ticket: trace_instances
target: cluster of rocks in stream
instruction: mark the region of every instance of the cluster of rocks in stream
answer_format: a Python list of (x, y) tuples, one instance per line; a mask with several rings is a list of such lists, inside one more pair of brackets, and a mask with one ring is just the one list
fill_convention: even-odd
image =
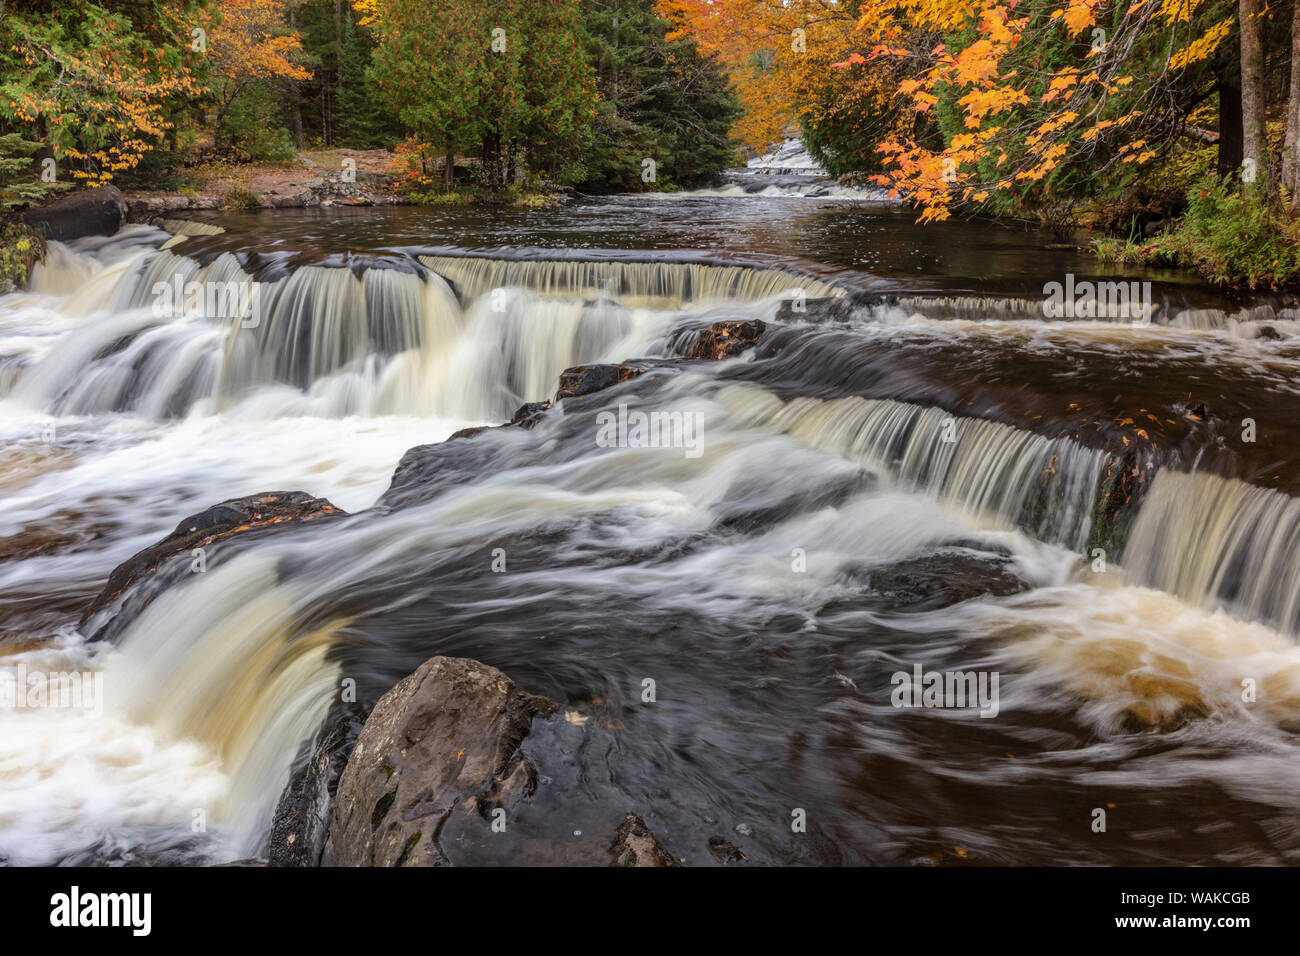
[[(496, 861), (487, 845), (492, 822), (503, 815), (518, 820), (518, 811), (549, 779), (525, 746), (538, 721), (560, 720), (557, 703), (521, 690), (501, 671), (472, 659), (435, 656), (389, 690), (370, 708), (362, 703), (334, 700), (315, 737), (299, 753), (273, 816), (264, 854), (270, 866), (417, 866), (471, 864)], [(82, 617), (82, 632), (97, 639), (116, 636), (175, 576), (160, 572), (185, 564), (194, 550), (232, 539), (241, 547), (256, 545), (254, 539), (308, 523), (343, 517), (344, 511), (303, 492), (273, 492), (229, 500), (183, 520), (170, 535), (120, 565)], [(1008, 594), (1025, 589), (1002, 554), (976, 554), (958, 542), (940, 552), (865, 571), (860, 582), (865, 598), (924, 609), (990, 594)], [(530, 429), (561, 405), (632, 381), (651, 369), (672, 366), (674, 359), (567, 368), (552, 401), (525, 404), (502, 428)], [(605, 861), (610, 866), (680, 866), (640, 815), (627, 808), (616, 826), (611, 819)], [(719, 360), (756, 344), (767, 329), (762, 322), (725, 322), (678, 336), (680, 358)], [(409, 450), (394, 474), (393, 487), (429, 476), (426, 450), (476, 446), (481, 428), (459, 432), (444, 443)], [(712, 858), (723, 864), (747, 862), (740, 849), (718, 836), (707, 846)], [(559, 854), (543, 831), (526, 837), (535, 857)], [(747, 515), (736, 527), (764, 523), (765, 515)], [(473, 476), (468, 466), (446, 480), (459, 481)]]
[[(538, 786), (539, 772), (521, 746), (534, 720), (554, 713), (554, 703), (517, 690), (508, 677), (487, 665), (467, 659), (434, 657), (384, 695), (370, 712), (361, 703), (334, 701), (313, 740), (301, 752), (275, 810), (265, 857), (272, 866), (415, 866), (473, 862), (461, 840), (454, 846), (442, 846), (438, 836), (455, 816), (485, 815), (528, 798)], [(91, 640), (114, 639), (164, 589), (172, 585), (196, 551), (236, 537), (241, 545), (284, 528), (346, 515), (329, 502), (300, 491), (264, 493), (225, 501), (180, 521), (172, 533), (119, 565), (80, 618), (80, 630)], [(563, 371), (554, 400), (524, 404), (506, 424), (461, 430), (444, 442), (409, 450), (394, 473), (394, 487), (425, 474), (421, 453), (497, 428), (533, 429), (553, 407), (633, 380), (651, 368), (670, 366), (681, 360), (726, 358), (757, 342), (767, 329), (763, 322), (720, 323), (695, 332), (675, 359), (579, 366)], [(657, 840), (641, 817), (630, 812), (610, 835), (610, 866), (675, 866), (679, 863)]]

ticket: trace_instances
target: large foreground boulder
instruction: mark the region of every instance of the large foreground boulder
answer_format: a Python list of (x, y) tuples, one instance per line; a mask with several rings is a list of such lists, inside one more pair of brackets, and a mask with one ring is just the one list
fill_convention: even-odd
[(325, 866), (411, 866), (448, 865), (454, 861), (438, 839), (454, 814), (486, 832), (537, 787), (537, 770), (520, 748), (535, 715), (550, 709), (549, 701), (521, 692), (501, 671), (471, 660), (435, 656), (390, 690), (375, 707), (355, 743), (339, 784), (322, 862)]
[(48, 239), (64, 241), (95, 235), (113, 235), (127, 222), (128, 207), (120, 191), (115, 186), (103, 186), (68, 194), (23, 211), (22, 217), (27, 224)]

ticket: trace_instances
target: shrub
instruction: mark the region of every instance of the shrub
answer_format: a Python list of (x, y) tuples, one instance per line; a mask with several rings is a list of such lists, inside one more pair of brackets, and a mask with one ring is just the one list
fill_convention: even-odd
[(9, 222), (0, 225), (0, 293), (7, 293), (26, 284), (33, 265), (44, 257), (45, 247), (42, 239), (20, 222)]
[(1271, 289), (1300, 283), (1300, 223), (1258, 184), (1243, 184), (1228, 176), (1222, 180), (1210, 173), (1187, 194), (1187, 209), (1170, 230), (1145, 242), (1128, 239), (1102, 239), (1092, 241), (1093, 253), (1104, 262), (1121, 265), (1136, 263), (1175, 266), (1192, 270), (1216, 284)]
[(1262, 185), (1237, 183), (1210, 177), (1188, 194), (1188, 210), (1172, 229), (1147, 243), (1148, 260), (1192, 268), (1211, 281), (1222, 284), (1243, 284), (1251, 288), (1274, 288), (1300, 281), (1300, 229), (1294, 219), (1275, 202), (1270, 201)]

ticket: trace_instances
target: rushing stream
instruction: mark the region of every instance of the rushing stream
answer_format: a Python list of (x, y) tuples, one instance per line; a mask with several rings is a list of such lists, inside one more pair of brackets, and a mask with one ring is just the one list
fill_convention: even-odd
[[(819, 195), (775, 181), (772, 186), (570, 202), (557, 209), (333, 209), (209, 216), (222, 231), (132, 226), (113, 237), (53, 245), (28, 291), (0, 297), (0, 656), (31, 673), (103, 672), (102, 709), (13, 708), (0, 712), (0, 857), (14, 863), (214, 862), (263, 855), (270, 816), (295, 760), (344, 678), (371, 702), (435, 653), (483, 660), (564, 709), (527, 739), (550, 775), (530, 809), (554, 837), (546, 845), (501, 839), (483, 857), (516, 862), (601, 862), (617, 820), (635, 810), (685, 862), (828, 863), (1278, 863), (1300, 856), (1300, 472), (1300, 331), (1287, 301), (1233, 302), (1176, 274), (1132, 274), (1152, 284), (1153, 320), (1045, 318), (1043, 285), (1100, 274), (1075, 245), (984, 221), (915, 226), (909, 212), (855, 195)], [(210, 554), (202, 573), (185, 573), (108, 641), (88, 641), (75, 624), (114, 567), (215, 502), (270, 490), (306, 490), (351, 514)], [(636, 358), (665, 360), (637, 379), (553, 408), (534, 429), (503, 428), (446, 443), (413, 475), (392, 479), (402, 453), (551, 397), (565, 367)], [(996, 707), (895, 707), (893, 674), (916, 669), (996, 674)], [(770, 326), (757, 349), (724, 362), (678, 362), (683, 329), (752, 318)], [(666, 448), (600, 440), (599, 415), (623, 407), (693, 425)], [(182, 295), (160, 311), (158, 287), (180, 282), (255, 288), (254, 313), (221, 314)], [(888, 586), (900, 566), (931, 574), (928, 597)], [(791, 832), (793, 810), (806, 811), (807, 833)]]

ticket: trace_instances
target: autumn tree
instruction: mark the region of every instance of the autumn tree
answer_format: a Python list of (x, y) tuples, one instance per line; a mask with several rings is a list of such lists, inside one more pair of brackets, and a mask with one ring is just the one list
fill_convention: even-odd
[(283, 79), (292, 80), (309, 80), (312, 74), (297, 61), (302, 55), (301, 37), (288, 26), (286, 9), (283, 0), (220, 0), (204, 12), (206, 39), (199, 45), (206, 53), (212, 76), (211, 92), (216, 104), (214, 128), (220, 138), (224, 119), (234, 103), (251, 84), (272, 82)]
[(931, 0), (863, 0), (858, 27), (862, 49), (841, 62), (840, 69), (872, 71), (883, 64), (906, 67), (912, 75), (898, 84), (920, 131), (936, 127), (940, 137), (929, 143), (915, 133), (879, 144), (889, 170), (883, 181), (918, 205), (923, 219), (944, 219), (956, 203), (985, 201), (1000, 195), (1016, 207), (1051, 215), (1066, 215), (1077, 198), (1130, 181), (1143, 166), (1159, 158), (1187, 131), (1191, 109), (1213, 86), (1207, 62), (1232, 31), (1234, 12), (1221, 0), (1133, 0), (1108, 4), (1098, 0), (1028, 0), (1018, 3), (936, 3)]
[(76, 180), (95, 186), (136, 167), (143, 156), (160, 144), (171, 129), (176, 111), (202, 93), (190, 48), (193, 4), (156, 1), (137, 3), (53, 3), (47, 7), (21, 3), (11, 4), (0, 19), (0, 125), (36, 136), (48, 152)]

